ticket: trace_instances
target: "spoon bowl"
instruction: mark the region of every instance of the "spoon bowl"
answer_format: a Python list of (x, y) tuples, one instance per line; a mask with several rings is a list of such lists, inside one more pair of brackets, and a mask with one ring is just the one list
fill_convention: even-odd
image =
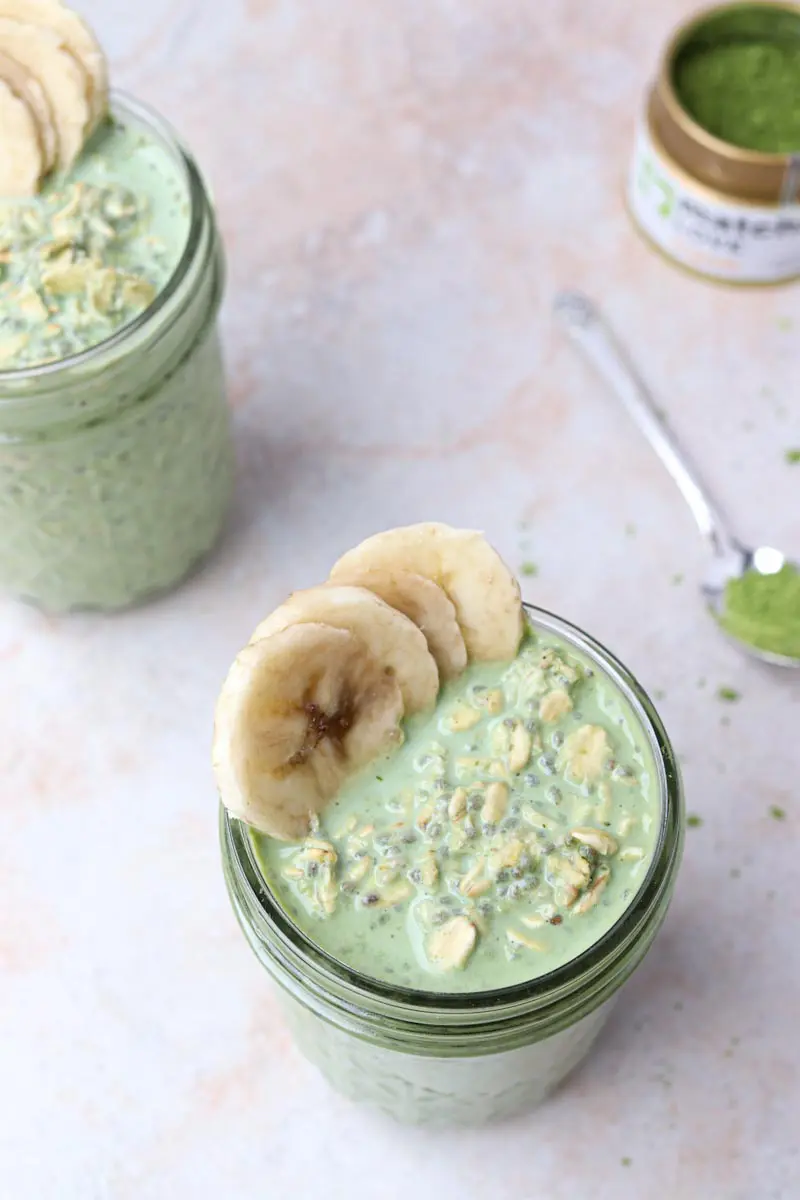
[(554, 302), (554, 312), (559, 322), (599, 375), (617, 396), (652, 446), (680, 489), (710, 547), (711, 558), (702, 587), (707, 606), (720, 630), (732, 643), (752, 657), (775, 666), (800, 669), (800, 657), (789, 656), (764, 649), (736, 636), (726, 625), (726, 588), (730, 582), (753, 572), (763, 576), (775, 575), (787, 564), (797, 571), (800, 566), (786, 557), (782, 551), (769, 546), (745, 547), (733, 534), (695, 467), (666, 424), (641, 376), (591, 300), (577, 291), (559, 293)]

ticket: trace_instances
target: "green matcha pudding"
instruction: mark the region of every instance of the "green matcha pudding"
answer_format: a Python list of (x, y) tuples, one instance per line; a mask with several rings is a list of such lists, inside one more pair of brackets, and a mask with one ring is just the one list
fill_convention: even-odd
[(678, 770), (657, 716), (631, 677), (601, 647), (550, 614), (523, 610), (517, 583), (481, 534), (426, 523), (377, 535), (342, 557), (325, 585), (294, 594), (261, 624), (229, 672), (215, 711), (214, 769), (223, 804), (223, 863), (234, 909), (253, 949), (283, 990), (288, 1018), (300, 1046), (337, 1087), (404, 1120), (436, 1124), (478, 1123), (536, 1104), (582, 1059), (606, 1017), (611, 999), (644, 955), (665, 913), (680, 855), (682, 815)]
[(0, 518), (4, 531), (0, 553), (0, 586), (51, 611), (124, 606), (172, 586), (210, 549), (220, 530), (232, 487), (232, 453), (216, 317), (223, 287), (222, 253), (211, 203), (197, 167), (165, 124), (137, 102), (118, 96), (68, 170), (50, 172), (35, 195), (0, 198)]

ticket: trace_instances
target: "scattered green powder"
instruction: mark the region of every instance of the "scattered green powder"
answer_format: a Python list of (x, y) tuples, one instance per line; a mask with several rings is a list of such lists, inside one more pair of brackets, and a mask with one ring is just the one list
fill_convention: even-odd
[(630, 522), (625, 525), (625, 532), (626, 536), (631, 537), (635, 537), (637, 532), (635, 524)]
[(785, 450), (785, 460), (789, 465), (800, 464), (800, 448), (793, 448)]
[(724, 609), (718, 619), (725, 630), (738, 639), (757, 648), (790, 658), (800, 658), (800, 570), (787, 562), (779, 572), (769, 575), (761, 574), (751, 568), (740, 578), (730, 580), (726, 586)]
[(782, 821), (786, 818), (786, 813), (784, 809), (776, 805), (772, 805), (769, 810), (770, 816), (775, 820)]
[(793, 327), (793, 323), (791, 318), (787, 316), (782, 316), (777, 319), (776, 324), (778, 329), (783, 332), (789, 332)]
[(684, 580), (684, 576), (683, 573), (675, 573), (672, 578), (672, 584), (675, 586), (682, 584)]
[(730, 687), (724, 686), (720, 686), (717, 691), (717, 695), (720, 700), (731, 703), (737, 702), (741, 698), (739, 692)]
[(632, 1164), (632, 1159), (626, 1156), (621, 1158), (621, 1165), (624, 1167), (630, 1167)]
[(694, 828), (702, 827), (703, 823), (703, 819), (697, 814), (691, 814), (687, 816), (687, 826)]
[(786, 154), (800, 149), (800, 38), (738, 37), (713, 42), (706, 41), (687, 46), (676, 62), (674, 82), (677, 93), (687, 111), (708, 132), (732, 145), (762, 152)]
[(526, 561), (520, 565), (520, 572), (523, 576), (532, 577), (538, 575), (538, 568), (536, 564), (531, 561)]

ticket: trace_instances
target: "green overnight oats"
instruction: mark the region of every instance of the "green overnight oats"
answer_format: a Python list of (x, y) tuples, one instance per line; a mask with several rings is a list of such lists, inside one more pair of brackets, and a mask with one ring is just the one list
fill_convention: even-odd
[(278, 903), (311, 940), (349, 968), (403, 987), (446, 992), (475, 992), (510, 986), (545, 975), (590, 948), (615, 924), (635, 894), (651, 862), (660, 830), (658, 779), (653, 754), (639, 721), (615, 684), (563, 639), (530, 630), (512, 665), (475, 664), (443, 689), (434, 711), (405, 721), (405, 743), (393, 754), (361, 770), (325, 810), (307, 839), (289, 844), (253, 831), (255, 852)]
[[(425, 604), (415, 614), (441, 669), (436, 703), (418, 701), (393, 749), (360, 764), (334, 792), (329, 785), (359, 740), (393, 724), (385, 691), (395, 685), (393, 665), (381, 677), (355, 630), (353, 589), (336, 587), (340, 560), (328, 585), (294, 596), (261, 625), (229, 671), (216, 709), (214, 765), (222, 800), (220, 831), (226, 885), (240, 926), (260, 962), (279, 986), (284, 1010), (298, 1045), (337, 1090), (405, 1122), (436, 1126), (482, 1124), (539, 1103), (585, 1056), (608, 1016), (613, 999), (648, 951), (668, 909), (682, 850), (683, 800), (677, 763), (658, 716), (632, 676), (601, 645), (554, 615), (528, 607), (521, 645), (512, 661), (491, 662), (474, 630), (507, 628), (515, 645), (513, 602), (503, 608), (495, 590), (500, 572), (492, 563), (465, 596), (466, 553), (459, 542), (453, 572), (422, 556), (434, 525), (377, 535), (355, 550), (411, 546), (411, 558), (390, 577), (371, 570), (361, 576), (409, 612), (410, 580), (448, 592), (463, 630), (470, 663), (448, 674), (443, 624)], [(323, 784), (330, 798), (309, 819), (293, 801)]]
[(232, 451), (216, 318), (223, 287), (222, 253), (211, 203), (195, 164), (163, 123), (137, 102), (117, 97), (112, 118), (95, 135), (67, 177), (53, 176), (37, 198), (0, 203), (0, 515), (5, 529), (0, 555), (0, 585), (52, 611), (122, 607), (173, 585), (210, 549), (221, 529), (232, 487)]

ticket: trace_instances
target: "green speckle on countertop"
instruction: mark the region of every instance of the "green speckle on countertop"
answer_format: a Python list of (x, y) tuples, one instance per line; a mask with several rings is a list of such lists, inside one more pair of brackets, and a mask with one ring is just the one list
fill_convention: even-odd
[(675, 587), (683, 583), (685, 578), (683, 573), (677, 573), (672, 576), (671, 582)]
[(728, 686), (720, 686), (717, 690), (717, 697), (722, 701), (729, 703), (738, 702), (741, 697), (740, 693), (736, 690)]
[(628, 522), (625, 526), (625, 532), (626, 536), (631, 537), (635, 537), (637, 532), (636, 526), (633, 522)]
[(785, 450), (785, 462), (790, 465), (800, 464), (800, 448), (793, 448)]
[(706, 681), (705, 677), (698, 678), (697, 684), (698, 688), (704, 688), (706, 685)]
[(782, 316), (776, 319), (776, 325), (779, 330), (783, 332), (791, 331), (793, 327), (793, 320), (788, 316)]
[(769, 813), (772, 819), (779, 821), (785, 820), (786, 816), (785, 810), (782, 807), (775, 805), (770, 806)]
[(703, 818), (696, 814), (689, 814), (687, 817), (687, 826), (694, 828), (702, 827), (703, 823)]
[(662, 689), (655, 689), (653, 694), (655, 699), (659, 701), (664, 699), (667, 693)]
[(630, 1167), (632, 1164), (632, 1160), (629, 1156), (625, 1156), (620, 1159), (622, 1167)]
[(520, 569), (521, 575), (528, 577), (535, 577), (538, 573), (538, 567), (533, 561), (526, 561), (521, 564)]

